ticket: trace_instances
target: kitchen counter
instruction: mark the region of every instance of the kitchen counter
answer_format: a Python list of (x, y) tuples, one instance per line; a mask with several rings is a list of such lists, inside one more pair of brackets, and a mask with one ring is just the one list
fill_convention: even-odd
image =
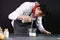
[(31, 37), (25, 34), (26, 35), (16, 34), (11, 34), (8, 36), (10, 37), (4, 40), (57, 40), (58, 37), (60, 37), (59, 33), (58, 35), (56, 34), (49, 35), (41, 34), (37, 34), (37, 36), (35, 37)]

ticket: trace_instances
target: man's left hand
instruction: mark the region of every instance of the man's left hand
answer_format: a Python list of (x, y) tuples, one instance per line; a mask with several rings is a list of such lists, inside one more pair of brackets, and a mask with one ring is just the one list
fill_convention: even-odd
[(51, 32), (50, 32), (46, 30), (45, 29), (43, 33), (49, 35), (51, 35)]

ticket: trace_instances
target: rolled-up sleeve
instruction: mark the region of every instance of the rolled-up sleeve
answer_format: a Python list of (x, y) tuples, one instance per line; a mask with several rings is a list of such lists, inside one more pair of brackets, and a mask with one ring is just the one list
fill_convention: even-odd
[(44, 29), (42, 22), (42, 17), (38, 17), (37, 20), (36, 24), (38, 28), (42, 33)]
[(12, 20), (16, 20), (18, 16), (23, 15), (24, 11), (25, 13), (26, 7), (25, 8), (26, 4), (24, 3), (22, 4), (14, 11), (8, 15), (8, 18)]

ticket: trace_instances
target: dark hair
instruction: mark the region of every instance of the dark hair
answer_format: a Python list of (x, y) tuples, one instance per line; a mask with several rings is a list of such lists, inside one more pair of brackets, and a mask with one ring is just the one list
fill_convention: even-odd
[(43, 13), (43, 14), (47, 15), (48, 13), (48, 8), (46, 4), (40, 4), (40, 8)]

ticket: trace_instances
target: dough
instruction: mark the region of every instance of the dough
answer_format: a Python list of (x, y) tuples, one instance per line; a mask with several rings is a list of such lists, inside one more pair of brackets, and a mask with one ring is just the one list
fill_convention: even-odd
[(4, 34), (2, 33), (0, 33), (0, 40), (4, 40)]

